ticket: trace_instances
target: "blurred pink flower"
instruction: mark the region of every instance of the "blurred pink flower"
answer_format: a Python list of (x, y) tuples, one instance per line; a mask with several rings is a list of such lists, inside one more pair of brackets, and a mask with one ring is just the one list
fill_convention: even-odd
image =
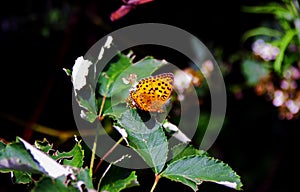
[(283, 90), (287, 90), (289, 89), (293, 90), (297, 88), (297, 84), (296, 81), (292, 80), (288, 80), (284, 79), (283, 81), (282, 79), (280, 86)]
[(292, 114), (294, 114), (298, 113), (300, 105), (299, 107), (299, 103), (296, 102), (292, 100), (288, 100), (288, 102), (287, 100), (285, 104), (286, 106)]
[(287, 97), (281, 90), (276, 90), (274, 94), (273, 105), (277, 107), (278, 107), (284, 104), (285, 101)]
[(206, 60), (201, 67), (201, 71), (205, 77), (210, 77), (211, 74), (214, 69), (214, 68), (213, 64), (211, 60)]
[(192, 75), (180, 70), (177, 70), (174, 74), (174, 87), (178, 92), (178, 100), (180, 101), (184, 100), (184, 94), (183, 94), (187, 88), (188, 89), (192, 84), (193, 75), (192, 77)]
[(300, 78), (300, 70), (297, 68), (293, 66), (290, 67), (286, 70), (284, 72), (284, 74), (283, 74), (286, 79), (292, 79), (296, 80)]
[(260, 56), (263, 60), (267, 61), (274, 60), (279, 53), (279, 48), (271, 45), (271, 44), (263, 42), (265, 41), (261, 39), (258, 39), (258, 40), (254, 42), (252, 46), (252, 51), (253, 49), (254, 54)]

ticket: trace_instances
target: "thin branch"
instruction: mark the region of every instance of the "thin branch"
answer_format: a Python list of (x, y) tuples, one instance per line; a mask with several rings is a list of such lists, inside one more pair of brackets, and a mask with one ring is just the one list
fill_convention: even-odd
[(102, 157), (97, 166), (95, 169), (94, 174), (96, 173), (102, 163), (113, 151), (124, 139), (122, 136), (114, 145), (111, 149), (109, 149), (103, 157)]
[(155, 180), (151, 189), (150, 192), (154, 192), (154, 190), (156, 187), (160, 178), (160, 175), (159, 174), (155, 174)]
[(92, 178), (93, 172), (94, 163), (96, 151), (97, 146), (98, 134), (99, 133), (96, 133), (95, 138), (93, 145), (91, 158), (89, 172), (90, 177)]

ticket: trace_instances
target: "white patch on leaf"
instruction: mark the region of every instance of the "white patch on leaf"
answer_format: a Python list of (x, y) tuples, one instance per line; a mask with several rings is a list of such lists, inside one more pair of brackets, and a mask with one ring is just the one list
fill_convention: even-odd
[(19, 136), (18, 139), (22, 142), (24, 146), (30, 153), (36, 162), (45, 170), (47, 174), (53, 178), (57, 178), (63, 175), (67, 176), (71, 174), (72, 176), (73, 172), (71, 170), (66, 168), (62, 165), (58, 163), (53, 159), (47, 155), (45, 153), (34, 147), (30, 144), (21, 138)]
[(80, 116), (82, 119), (86, 119), (87, 117), (87, 116), (83, 110), (81, 110), (80, 115)]
[(102, 47), (106, 48), (110, 48), (111, 44), (112, 44), (112, 40), (113, 40), (112, 36), (108, 36), (104, 46)]
[(113, 38), (110, 36), (108, 36), (106, 41), (103, 47), (101, 47), (98, 57), (98, 60), (101, 60), (103, 57), (104, 52), (104, 48), (109, 49), (111, 46)]
[(169, 129), (171, 131), (177, 132), (179, 130), (177, 126), (171, 123), (167, 122), (166, 121), (163, 125), (163, 127)]
[(184, 143), (188, 143), (191, 142), (191, 139), (190, 139), (175, 125), (171, 123), (167, 122), (166, 121), (163, 125), (163, 126), (166, 130), (174, 132), (173, 134), (172, 132), (172, 136), (176, 138), (178, 140)]
[(215, 182), (215, 183), (223, 185), (231, 188), (236, 189), (237, 187), (237, 183), (225, 181), (221, 181), (219, 182)]
[(89, 72), (89, 68), (92, 64), (92, 62), (88, 60), (85, 60), (82, 56), (77, 58), (73, 67), (72, 74), (73, 85), (75, 90), (79, 90), (85, 86), (86, 84), (86, 79)]
[(122, 128), (118, 126), (114, 125), (113, 127), (121, 134), (125, 141), (126, 141), (127, 145), (129, 145), (128, 141), (127, 140), (128, 135), (125, 129)]
[(98, 60), (101, 60), (103, 56), (104, 52), (104, 48), (102, 46), (101, 48), (98, 56)]

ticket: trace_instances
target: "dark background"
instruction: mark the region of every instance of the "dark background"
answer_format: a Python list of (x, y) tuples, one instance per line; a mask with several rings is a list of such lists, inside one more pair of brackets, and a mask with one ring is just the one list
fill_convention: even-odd
[[(214, 53), (214, 48), (221, 47), (224, 51), (224, 59), (244, 47), (240, 42), (240, 38), (243, 32), (256, 26), (271, 16), (248, 14), (241, 12), (241, 5), (259, 5), (268, 1), (248, 0), (233, 2), (220, 0), (212, 1), (191, 1), (158, 0), (154, 2), (139, 6), (124, 17), (114, 23), (109, 20), (110, 13), (116, 10), (122, 4), (121, 0), (93, 0), (83, 1), (27, 0), (19, 1), (1, 1), (0, 14), (1, 76), (0, 74), (1, 90), (0, 137), (8, 141), (13, 141), (18, 135), (32, 142), (37, 139), (47, 137), (50, 142), (55, 142), (57, 148), (68, 148), (68, 144), (59, 144), (56, 139), (30, 130), (33, 125), (38, 124), (60, 130), (76, 130), (72, 109), (72, 85), (69, 77), (64, 73), (63, 68), (72, 68), (77, 57), (84, 55), (91, 46), (105, 35), (117, 29), (133, 24), (151, 22), (170, 24), (183, 29), (198, 37)], [(292, 171), (297, 165), (297, 131), (299, 123), (297, 120), (287, 121), (278, 121), (276, 109), (263, 98), (255, 95), (252, 90), (245, 90), (243, 99), (236, 99), (232, 94), (228, 93), (227, 121), (211, 151), (212, 155), (230, 165), (241, 177), (244, 191), (262, 192), (267, 191), (291, 191), (296, 184)], [(125, 191), (149, 191), (155, 176), (148, 170), (138, 172), (141, 186)], [(156, 191), (193, 191), (181, 184), (162, 179), (159, 183)], [(24, 191), (26, 186), (12, 184), (9, 174), (1, 174), (0, 191)], [(200, 191), (236, 191), (229, 188), (210, 183), (205, 183), (199, 186)], [(62, 16), (58, 21), (50, 23), (47, 15), (55, 9), (59, 10)], [(243, 80), (238, 73), (224, 80), (227, 85)], [(171, 58), (175, 56), (153, 50), (148, 54), (160, 58)]]

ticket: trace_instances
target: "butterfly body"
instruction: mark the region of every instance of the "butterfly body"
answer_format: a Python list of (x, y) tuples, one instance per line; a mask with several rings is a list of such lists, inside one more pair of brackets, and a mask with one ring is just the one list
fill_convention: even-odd
[(171, 73), (164, 73), (162, 74), (141, 79), (138, 83), (130, 92), (130, 97), (133, 102), (133, 105), (138, 107), (140, 109), (146, 111), (152, 112), (156, 112), (160, 113), (164, 111), (163, 109), (162, 109), (164, 105), (168, 100), (171, 94), (173, 89), (174, 75)]

